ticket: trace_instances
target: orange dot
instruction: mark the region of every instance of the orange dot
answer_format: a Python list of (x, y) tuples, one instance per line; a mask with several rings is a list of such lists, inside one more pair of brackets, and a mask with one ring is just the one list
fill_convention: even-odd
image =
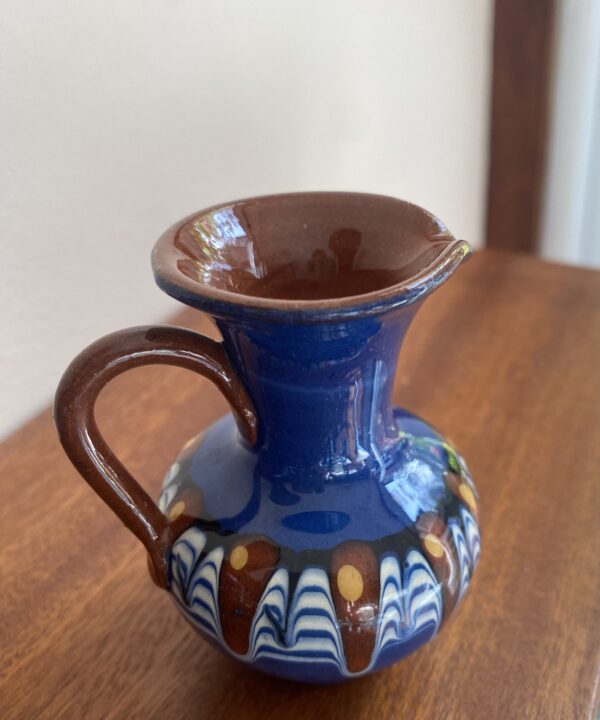
[(476, 502), (474, 494), (470, 487), (464, 483), (460, 483), (458, 490), (460, 495), (467, 505), (473, 510), (476, 508)]
[(246, 546), (240, 545), (235, 547), (231, 553), (230, 559), (230, 563), (233, 569), (238, 571), (242, 569), (247, 564), (249, 555)]
[(182, 515), (185, 510), (185, 502), (181, 500), (174, 504), (169, 513), (169, 520), (174, 521)]
[(428, 553), (437, 558), (441, 558), (444, 554), (444, 549), (442, 544), (438, 537), (432, 533), (428, 533), (425, 537), (423, 542), (426, 549)]
[(350, 602), (354, 602), (360, 598), (363, 592), (364, 583), (360, 573), (353, 565), (344, 565), (339, 570), (337, 574), (337, 582), (340, 593), (344, 599)]

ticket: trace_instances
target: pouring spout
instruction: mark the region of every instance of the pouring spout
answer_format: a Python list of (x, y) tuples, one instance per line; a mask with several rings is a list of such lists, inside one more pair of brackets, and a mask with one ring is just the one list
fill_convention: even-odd
[(266, 196), (236, 201), (212, 207), (188, 217), (166, 232), (156, 244), (153, 254), (153, 265), (156, 279), (161, 288), (179, 300), (219, 318), (238, 318), (242, 315), (250, 321), (324, 323), (371, 316), (418, 301), (445, 281), (472, 251), (469, 244), (454, 237), (437, 217), (414, 204), (393, 198), (360, 193), (316, 192)]

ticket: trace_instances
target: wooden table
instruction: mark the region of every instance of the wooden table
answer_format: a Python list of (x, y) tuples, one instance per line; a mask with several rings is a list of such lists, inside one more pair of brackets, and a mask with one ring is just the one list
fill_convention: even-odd
[[(476, 576), (459, 612), (434, 642), (391, 669), (374, 676), (333, 687), (307, 687), (263, 677), (219, 654), (191, 631), (166, 594), (153, 587), (148, 576), (144, 551), (73, 470), (58, 444), (48, 410), (25, 426), (1, 445), (0, 562), (0, 718), (18, 718), (298, 718), (575, 719), (594, 717), (600, 668), (600, 273), (548, 264), (529, 258), (481, 252), (425, 304), (408, 336), (396, 378), (397, 401), (434, 422), (466, 455), (482, 497), (483, 554)], [(182, 370), (153, 367), (136, 370), (114, 381), (101, 398), (99, 424), (128, 467), (156, 493), (163, 474), (182, 443), (225, 411), (223, 400), (209, 383)], [(206, 332), (208, 324), (201, 314), (186, 310), (175, 321)]]

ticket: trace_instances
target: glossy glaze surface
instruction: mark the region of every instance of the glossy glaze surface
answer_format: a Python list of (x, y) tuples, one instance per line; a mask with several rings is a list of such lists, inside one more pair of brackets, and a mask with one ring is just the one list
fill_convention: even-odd
[(147, 494), (113, 452), (100, 433), (95, 420), (95, 405), (100, 392), (111, 379), (132, 368), (150, 364), (178, 365), (205, 376), (213, 381), (229, 401), (238, 424), (241, 438), (250, 444), (256, 443), (257, 421), (252, 403), (219, 343), (184, 328), (164, 326), (142, 326), (112, 333), (94, 342), (75, 358), (65, 372), (56, 391), (54, 407), (54, 417), (60, 441), (73, 464), (94, 490), (143, 544), (149, 553), (150, 569), (154, 581), (162, 588), (168, 587), (168, 560), (173, 539), (172, 527)]
[[(178, 328), (137, 328), (107, 336), (83, 352), (66, 372), (57, 394), (56, 417), (62, 443), (83, 476), (148, 548), (154, 581), (171, 590), (181, 611), (204, 636), (238, 658), (267, 673), (308, 682), (337, 681), (375, 670), (399, 659), (435, 635), (465, 591), (479, 556), (476, 492), (463, 459), (427, 423), (389, 403), (401, 343), (423, 299), (456, 269), (470, 251), (468, 244), (455, 240), (439, 221), (418, 207), (391, 198), (347, 193), (308, 193), (249, 199), (206, 210), (174, 226), (157, 242), (152, 259), (157, 283), (173, 296), (212, 315), (221, 333), (221, 344)], [(104, 442), (93, 421), (93, 403), (104, 384), (122, 370), (150, 362), (178, 364), (210, 377), (231, 402), (237, 422), (227, 416), (190, 443), (170, 471), (157, 509)]]
[[(159, 506), (171, 520), (178, 536), (171, 555), (171, 586), (177, 605), (199, 631), (238, 658), (270, 674), (310, 682), (333, 682), (380, 669), (407, 655), (435, 635), (453, 611), (468, 586), (480, 554), (476, 492), (464, 462), (453, 449), (419, 419), (403, 411), (396, 411), (396, 441), (385, 468), (361, 481), (333, 480), (319, 492), (290, 483), (276, 484), (258, 468), (255, 453), (242, 449), (234, 452), (236, 431), (230, 419), (224, 418), (189, 445), (168, 473)], [(223, 475), (230, 480), (227, 494), (222, 492)]]
[(379, 196), (322, 193), (256, 198), (213, 208), (181, 222), (159, 241), (153, 260), (158, 283), (175, 297), (214, 314), (225, 348), (252, 399), (259, 419), (257, 444), (252, 448), (238, 442), (234, 423), (223, 419), (192, 444), (172, 468), (159, 504), (181, 532), (172, 555), (172, 584), (179, 608), (201, 630), (238, 657), (269, 673), (314, 682), (334, 681), (377, 669), (406, 655), (435, 634), (463, 594), (479, 556), (476, 493), (463, 460), (428, 424), (389, 403), (402, 340), (422, 300), (468, 252), (435, 218), (415, 206)]
[(186, 303), (216, 315), (229, 315), (236, 306), (243, 306), (243, 315), (274, 319), (278, 312), (287, 311), (289, 319), (316, 322), (359, 314), (375, 313), (422, 298), (445, 280), (470, 252), (469, 244), (454, 238), (437, 218), (415, 205), (389, 197), (359, 193), (320, 192), (273, 195), (237, 201), (213, 207), (191, 216), (170, 228), (159, 240), (154, 249), (152, 261), (156, 279), (162, 289)]
[(263, 198), (219, 207), (190, 219), (177, 230), (173, 243), (183, 256), (177, 262), (177, 268), (192, 280), (221, 289), (253, 296), (283, 299), (318, 300), (364, 294), (401, 282), (435, 260), (451, 238), (442, 225), (411, 206), (380, 198), (367, 198), (361, 195), (299, 194), (290, 196)]

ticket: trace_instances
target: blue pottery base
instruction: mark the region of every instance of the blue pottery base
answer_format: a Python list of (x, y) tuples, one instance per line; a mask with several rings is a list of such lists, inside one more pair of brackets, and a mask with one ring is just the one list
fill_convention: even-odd
[(170, 556), (170, 586), (179, 609), (199, 631), (235, 657), (270, 675), (313, 683), (336, 682), (378, 670), (408, 655), (435, 635), (463, 596), (479, 557), (480, 547), (475, 490), (466, 466), (456, 451), (423, 421), (403, 410), (394, 410), (396, 438), (378, 453), (380, 465), (357, 471), (353, 481), (324, 483), (320, 492), (303, 493), (301, 484), (266, 477), (258, 455), (240, 443), (235, 425), (228, 415), (188, 444), (167, 476), (159, 505), (180, 530)]

